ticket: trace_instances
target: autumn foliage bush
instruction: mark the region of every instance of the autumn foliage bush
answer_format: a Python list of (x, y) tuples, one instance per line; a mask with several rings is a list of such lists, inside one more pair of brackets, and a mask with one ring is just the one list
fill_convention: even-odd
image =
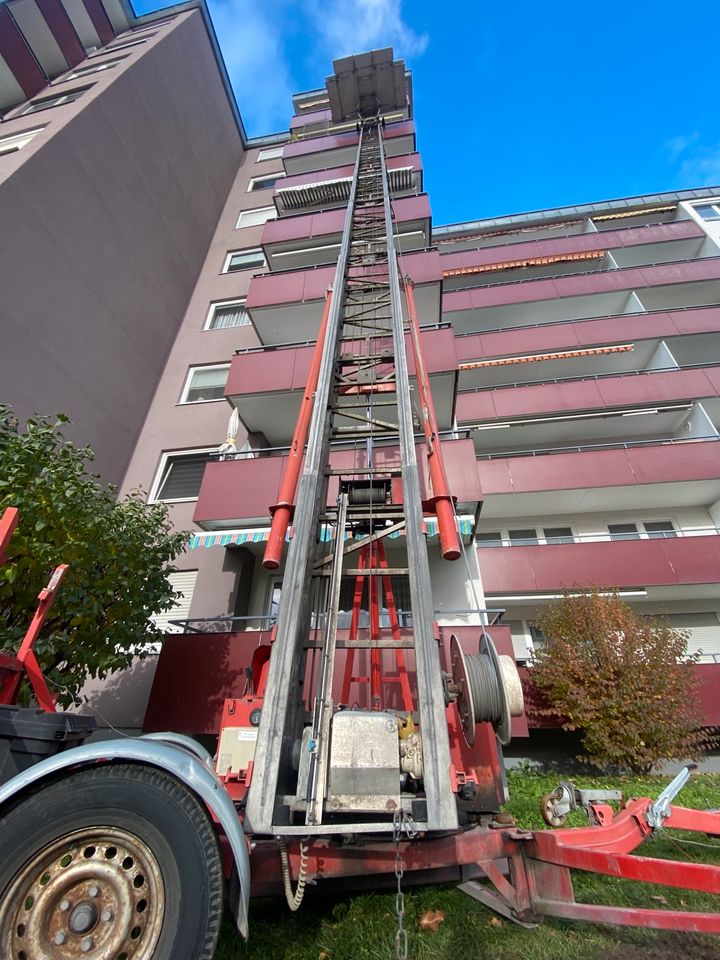
[(662, 761), (700, 757), (713, 742), (708, 730), (702, 730), (698, 672), (694, 669), (699, 655), (686, 653), (688, 633), (671, 627), (666, 618), (651, 618), (639, 615), (617, 595), (594, 590), (569, 594), (549, 607), (536, 621), (548, 640), (538, 652), (532, 670), (532, 680), (543, 702), (533, 708), (536, 715), (558, 719), (565, 730), (580, 731), (583, 753), (576, 758), (598, 768), (618, 767), (646, 773)]

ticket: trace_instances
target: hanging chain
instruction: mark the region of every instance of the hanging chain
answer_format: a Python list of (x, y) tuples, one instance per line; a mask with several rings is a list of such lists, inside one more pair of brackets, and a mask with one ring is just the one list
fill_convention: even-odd
[(408, 935), (404, 925), (404, 916), (405, 912), (404, 895), (402, 888), (402, 881), (404, 874), (404, 863), (400, 848), (400, 842), (404, 835), (410, 840), (414, 839), (418, 832), (414, 821), (410, 815), (398, 807), (395, 812), (393, 819), (393, 839), (395, 846), (395, 874), (397, 882), (396, 905), (397, 930), (395, 937), (395, 954), (396, 960), (408, 960)]

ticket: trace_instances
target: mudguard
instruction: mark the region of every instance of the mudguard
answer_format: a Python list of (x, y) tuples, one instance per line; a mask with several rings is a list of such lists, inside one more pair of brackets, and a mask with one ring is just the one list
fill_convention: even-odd
[(248, 936), (248, 912), (250, 892), (250, 864), (248, 847), (243, 829), (232, 801), (213, 771), (211, 755), (199, 744), (188, 737), (173, 733), (159, 733), (137, 738), (116, 739), (86, 744), (60, 753), (34, 765), (0, 786), (0, 812), (4, 805), (27, 789), (61, 772), (88, 767), (96, 763), (110, 763), (118, 761), (128, 761), (146, 764), (167, 772), (181, 782), (204, 803), (220, 825), (228, 840), (233, 854), (238, 883), (230, 885), (237, 893), (236, 902), (231, 904), (235, 917), (238, 931), (245, 940)]

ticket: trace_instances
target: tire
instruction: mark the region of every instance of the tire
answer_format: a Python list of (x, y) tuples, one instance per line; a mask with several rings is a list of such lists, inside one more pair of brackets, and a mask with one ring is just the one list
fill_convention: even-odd
[(86, 768), (35, 790), (0, 817), (0, 956), (5, 960), (69, 960), (72, 956), (113, 960), (213, 960), (223, 911), (223, 874), (218, 838), (204, 805), (176, 779), (153, 767), (124, 764)]

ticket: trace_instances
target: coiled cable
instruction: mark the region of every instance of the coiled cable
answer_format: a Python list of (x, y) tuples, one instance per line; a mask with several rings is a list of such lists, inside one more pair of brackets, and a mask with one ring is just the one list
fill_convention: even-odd
[(300, 858), (296, 888), (293, 893), (289, 859), (285, 840), (279, 836), (278, 841), (284, 890), (289, 909), (294, 912), (298, 910), (303, 900), (307, 878), (308, 845), (301, 841), (299, 846)]

